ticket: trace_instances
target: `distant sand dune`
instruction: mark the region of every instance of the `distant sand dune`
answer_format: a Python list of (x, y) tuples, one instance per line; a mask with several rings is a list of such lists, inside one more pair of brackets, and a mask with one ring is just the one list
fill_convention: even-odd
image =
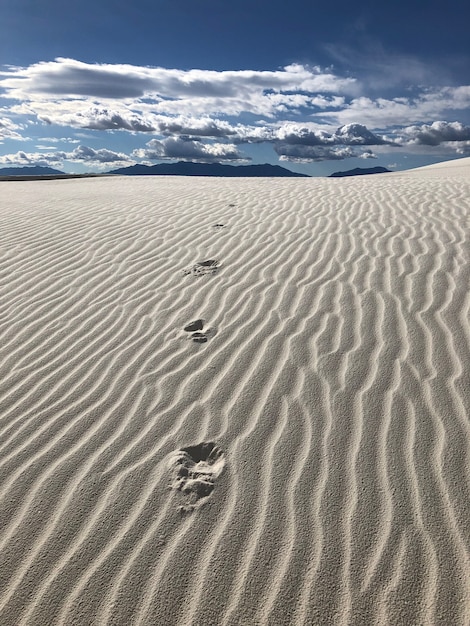
[(252, 625), (461, 625), (470, 623), (470, 227), (470, 158), (406, 172), (346, 179), (100, 178), (0, 183), (0, 624), (7, 626)]

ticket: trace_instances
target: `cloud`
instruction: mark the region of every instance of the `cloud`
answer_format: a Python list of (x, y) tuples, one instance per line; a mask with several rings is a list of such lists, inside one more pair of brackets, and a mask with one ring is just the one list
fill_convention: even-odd
[(5, 90), (6, 97), (20, 101), (35, 102), (52, 100), (89, 99), (126, 101), (150, 98), (157, 112), (195, 111), (201, 112), (239, 111), (255, 111), (271, 114), (279, 108), (305, 106), (308, 101), (308, 94), (350, 93), (356, 90), (356, 79), (337, 76), (320, 68), (294, 64), (275, 71), (239, 70), (235, 71), (185, 70), (146, 67), (120, 64), (89, 64), (71, 59), (59, 58), (54, 61), (37, 63), (25, 68), (10, 67), (0, 74), (0, 87)]
[(54, 166), (56, 167), (62, 165), (64, 158), (64, 153), (59, 152), (43, 154), (44, 153), (27, 153), (23, 151), (19, 151), (13, 154), (0, 155), (0, 164), (3, 166), (28, 166), (32, 165), (41, 166)]
[(37, 119), (48, 124), (56, 124), (64, 126), (70, 126), (94, 130), (125, 130), (133, 132), (150, 132), (156, 130), (155, 125), (129, 110), (122, 111), (118, 111), (106, 108), (93, 107), (85, 110), (70, 114), (71, 113), (55, 114), (48, 112), (47, 114), (39, 113)]
[(362, 153), (358, 153), (351, 148), (362, 146), (373, 146), (390, 145), (396, 147), (397, 144), (374, 134), (362, 124), (350, 124), (342, 126), (331, 133), (325, 130), (287, 124), (277, 130), (274, 145), (275, 150), (282, 160), (288, 160), (304, 162), (312, 161), (337, 160), (357, 156), (364, 158), (377, 158), (369, 149)]
[(210, 137), (215, 138), (220, 137), (227, 137), (234, 136), (238, 134), (237, 128), (231, 125), (226, 121), (205, 117), (198, 118), (179, 116), (175, 118), (169, 117), (161, 118), (156, 121), (156, 126), (160, 134), (168, 136), (175, 135)]
[(29, 153), (22, 151), (18, 151), (17, 153), (0, 156), (0, 164), (4, 165), (21, 166), (31, 165), (60, 167), (67, 161), (79, 163), (85, 163), (95, 167), (101, 168), (110, 164), (117, 165), (128, 165), (134, 163), (127, 155), (105, 149), (96, 149), (81, 145), (70, 152), (60, 151), (45, 153)]
[(334, 135), (335, 143), (346, 145), (380, 145), (391, 144), (391, 142), (382, 137), (377, 136), (373, 133), (364, 125), (356, 123), (352, 123), (344, 125), (337, 129)]
[(470, 141), (466, 141), (458, 144), (455, 148), (456, 153), (463, 156), (469, 156), (470, 154)]
[(470, 126), (466, 126), (458, 122), (435, 121), (431, 124), (416, 125), (405, 128), (400, 131), (400, 139), (409, 143), (428, 146), (437, 146), (445, 142), (465, 142), (470, 140)]
[(13, 123), (9, 118), (5, 117), (0, 117), (0, 143), (5, 139), (22, 140), (24, 139), (22, 135), (15, 131), (22, 130), (24, 126)]
[(360, 158), (365, 159), (376, 159), (377, 157), (377, 156), (374, 152), (370, 150), (367, 150), (357, 156)]
[(444, 112), (468, 111), (470, 107), (470, 86), (462, 86), (460, 87), (447, 87), (436, 90), (432, 89), (424, 90), (412, 97), (397, 97), (389, 99), (381, 97), (374, 99), (364, 96), (356, 97), (347, 102), (344, 107), (338, 110), (322, 112), (322, 119), (329, 120), (334, 123), (343, 124), (355, 123), (359, 120), (368, 127), (376, 129), (382, 129), (393, 126), (405, 126), (435, 119), (441, 117)]
[[(313, 161), (354, 157), (375, 158), (375, 152), (382, 153), (393, 148), (429, 154), (446, 151), (468, 152), (469, 128), (461, 122), (435, 121), (467, 115), (470, 108), (470, 86), (425, 87), (416, 85), (393, 96), (394, 81), (375, 82), (337, 75), (333, 70), (294, 63), (274, 71), (241, 70), (225, 71), (172, 69), (121, 64), (86, 63), (72, 59), (59, 58), (54, 61), (36, 63), (24, 68), (9, 66), (0, 71), (0, 95), (7, 104), (0, 109), (0, 141), (10, 139), (20, 140), (30, 125), (35, 139), (46, 151), (49, 142), (38, 138), (37, 124), (69, 128), (72, 139), (80, 137), (79, 131), (89, 130), (88, 137), (79, 138), (82, 143), (94, 142), (97, 131), (153, 135), (152, 141), (129, 156), (121, 153), (63, 153), (81, 161), (98, 164), (111, 163), (114, 154), (119, 161), (170, 159), (210, 161), (230, 161), (245, 160), (240, 148), (242, 144), (266, 143), (272, 146), (281, 159)], [(407, 80), (428, 78), (424, 66), (410, 62)], [(381, 70), (389, 72), (392, 66), (382, 54), (379, 58)], [(398, 69), (408, 60), (396, 59)]]
[(295, 145), (305, 145), (309, 146), (324, 145), (382, 145), (391, 143), (391, 142), (374, 134), (363, 125), (359, 124), (348, 124), (340, 127), (332, 133), (322, 129), (295, 124), (285, 124), (278, 129), (275, 134), (275, 138), (284, 143)]
[(96, 164), (102, 164), (127, 162), (131, 161), (126, 154), (112, 151), (107, 149), (100, 149), (96, 150), (86, 146), (80, 145), (71, 152), (67, 153), (65, 158), (70, 161), (85, 162)]
[(140, 159), (153, 160), (157, 160), (176, 159), (190, 161), (219, 162), (220, 161), (235, 161), (248, 160), (237, 149), (234, 144), (229, 144), (215, 143), (207, 144), (196, 140), (192, 140), (181, 137), (176, 138), (168, 138), (161, 141), (154, 139), (147, 143), (148, 149), (135, 149), (132, 155)]
[(333, 148), (321, 146), (294, 145), (279, 143), (274, 148), (276, 152), (279, 156), (281, 161), (287, 161), (303, 163), (310, 162), (330, 160), (341, 160), (357, 156), (356, 152), (350, 147), (333, 147)]

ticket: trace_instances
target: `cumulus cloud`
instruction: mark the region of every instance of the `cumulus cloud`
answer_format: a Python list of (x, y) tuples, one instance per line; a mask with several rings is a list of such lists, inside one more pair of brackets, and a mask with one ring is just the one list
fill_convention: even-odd
[(470, 140), (470, 127), (464, 125), (459, 122), (454, 122), (436, 121), (431, 124), (427, 124), (415, 125), (404, 128), (400, 133), (402, 141), (407, 141), (414, 144), (429, 146), (437, 146), (445, 142), (465, 142)]
[(364, 125), (356, 123), (352, 123), (344, 125), (337, 129), (334, 135), (335, 143), (346, 145), (378, 145), (391, 144), (391, 142), (382, 137), (380, 137), (373, 133)]
[(248, 160), (237, 149), (234, 144), (229, 144), (215, 143), (207, 144), (199, 141), (181, 137), (175, 138), (171, 137), (161, 141), (154, 139), (147, 143), (148, 148), (135, 150), (132, 156), (147, 160), (157, 160), (176, 159), (188, 161), (202, 161), (206, 162), (235, 161)]
[(228, 137), (237, 135), (237, 128), (226, 121), (207, 117), (196, 118), (190, 117), (179, 116), (174, 118), (170, 117), (156, 119), (156, 123), (159, 133), (166, 136), (177, 135), (207, 137), (217, 138), (218, 137)]
[(275, 138), (284, 143), (295, 145), (305, 145), (309, 146), (324, 145), (381, 145), (393, 143), (384, 138), (376, 135), (369, 130), (365, 125), (357, 124), (348, 124), (340, 127), (333, 132), (329, 132), (323, 129), (314, 128), (303, 125), (293, 124), (285, 124), (278, 129), (275, 134)]
[(359, 158), (366, 159), (376, 159), (377, 157), (377, 156), (374, 152), (370, 150), (367, 150), (358, 155)]
[(59, 153), (52, 154), (32, 153), (27, 153), (23, 151), (19, 151), (13, 154), (0, 155), (0, 164), (3, 166), (30, 166), (34, 165), (41, 166), (58, 166), (62, 164), (63, 160), (59, 155)]
[[(470, 110), (470, 86), (427, 88), (418, 86), (395, 97), (390, 96), (391, 88), (384, 91), (388, 97), (371, 97), (379, 92), (378, 87), (365, 92), (367, 83), (314, 66), (291, 64), (274, 71), (237, 70), (231, 71), (183, 70), (120, 64), (85, 63), (72, 59), (59, 58), (54, 61), (36, 63), (24, 68), (9, 66), (0, 72), (0, 95), (8, 104), (0, 109), (0, 141), (10, 139), (20, 140), (29, 125), (63, 126), (69, 129), (153, 135), (152, 142), (128, 156), (121, 153), (63, 153), (86, 162), (100, 164), (112, 162), (112, 154), (117, 154), (116, 161), (129, 163), (136, 159), (154, 160), (173, 159), (209, 161), (236, 161), (245, 159), (239, 149), (242, 144), (268, 143), (282, 159), (313, 161), (355, 157), (376, 158), (370, 147), (381, 153), (397, 147), (416, 152), (456, 151), (466, 155), (470, 139), (469, 128), (459, 122), (433, 121), (446, 118), (453, 112)], [(32, 133), (45, 151), (49, 145)], [(418, 67), (409, 76), (419, 76)], [(71, 137), (80, 137), (79, 132), (72, 131)]]
[(56, 124), (94, 130), (125, 130), (135, 132), (150, 132), (156, 130), (155, 125), (136, 114), (131, 111), (118, 111), (106, 108), (92, 107), (82, 111), (78, 111), (74, 113), (66, 112), (59, 112), (55, 114), (50, 112), (44, 113), (38, 113), (38, 119), (48, 124)]
[(96, 150), (86, 146), (80, 145), (71, 152), (65, 154), (65, 158), (70, 161), (94, 163), (94, 164), (125, 163), (129, 162), (130, 160), (126, 154), (112, 151), (107, 149), (100, 149)]
[(323, 129), (317, 129), (297, 125), (287, 124), (277, 130), (274, 145), (275, 150), (282, 160), (288, 160), (306, 162), (311, 161), (338, 160), (356, 156), (364, 158), (375, 158), (374, 154), (369, 150), (358, 154), (353, 148), (361, 146), (372, 146), (389, 145), (397, 147), (395, 143), (373, 133), (362, 124), (349, 124), (340, 127), (333, 132), (329, 132)]
[(301, 163), (330, 160), (341, 160), (357, 156), (354, 150), (350, 147), (333, 147), (301, 145), (293, 145), (280, 143), (275, 145), (275, 151), (279, 156), (281, 161), (288, 161)]
[(65, 161), (80, 163), (85, 163), (98, 168), (105, 167), (111, 164), (116, 166), (121, 165), (128, 165), (135, 162), (126, 155), (122, 153), (115, 152), (105, 149), (96, 149), (81, 145), (70, 152), (62, 151), (58, 151), (46, 153), (29, 153), (22, 151), (18, 151), (17, 153), (0, 156), (0, 164), (4, 165), (19, 166), (26, 166), (30, 165), (59, 167), (63, 165)]

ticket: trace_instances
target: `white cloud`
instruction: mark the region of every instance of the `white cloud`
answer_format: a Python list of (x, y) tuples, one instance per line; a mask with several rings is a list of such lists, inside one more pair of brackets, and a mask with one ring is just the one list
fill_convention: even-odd
[(144, 67), (120, 64), (89, 64), (71, 59), (58, 58), (54, 61), (37, 63), (26, 68), (10, 68), (0, 74), (0, 85), (8, 98), (29, 102), (87, 99), (128, 102), (146, 98), (153, 99), (152, 105), (157, 112), (177, 112), (173, 109), (176, 100), (179, 105), (177, 111), (218, 112), (222, 110), (243, 111), (274, 112), (279, 107), (304, 106), (308, 98), (305, 94), (351, 93), (355, 91), (356, 79), (338, 77), (317, 67), (308, 67), (301, 65), (291, 65), (275, 71), (240, 70), (236, 71), (186, 70)]
[(470, 154), (470, 141), (464, 141), (455, 146), (454, 147), (457, 154), (464, 156), (469, 156)]
[(94, 167), (103, 168), (111, 164), (118, 166), (136, 163), (126, 155), (105, 149), (96, 149), (80, 145), (71, 152), (59, 151), (47, 153), (29, 153), (22, 151), (18, 151), (17, 153), (0, 156), (0, 164), (8, 166), (26, 166), (30, 165), (60, 167), (66, 161), (81, 163), (86, 163)]
[(381, 145), (390, 143), (387, 139), (378, 136), (371, 132), (364, 124), (352, 123), (344, 125), (337, 129), (334, 135), (335, 143), (346, 145)]
[(377, 156), (374, 152), (370, 150), (367, 150), (360, 154), (358, 154), (359, 159), (360, 158), (365, 159), (376, 159), (377, 157)]
[(413, 97), (398, 97), (390, 99), (382, 98), (371, 99), (365, 96), (354, 98), (341, 109), (333, 111), (326, 111), (322, 113), (322, 118), (341, 124), (355, 123), (359, 120), (368, 127), (373, 129), (390, 127), (396, 125), (406, 125), (427, 121), (441, 117), (444, 112), (466, 110), (470, 109), (470, 87), (463, 86), (456, 88), (447, 87), (437, 90), (425, 90)]
[(0, 117), (0, 141), (1, 143), (4, 139), (23, 140), (23, 136), (15, 131), (19, 130), (23, 130), (23, 126), (18, 124), (13, 123), (8, 117)]
[[(0, 141), (8, 139), (20, 140), (29, 125), (59, 126), (84, 131), (120, 131), (154, 136), (153, 142), (127, 156), (121, 153), (64, 153), (97, 164), (112, 162), (113, 154), (122, 162), (130, 163), (134, 159), (170, 159), (236, 161), (244, 158), (237, 146), (246, 143), (270, 143), (282, 159), (321, 160), (352, 157), (375, 158), (372, 150), (358, 149), (374, 146), (376, 153), (382, 153), (400, 145), (408, 151), (468, 151), (468, 127), (459, 122), (433, 121), (467, 115), (470, 108), (470, 86), (428, 88), (421, 86), (390, 96), (393, 81), (389, 81), (385, 97), (371, 97), (379, 92), (380, 80), (371, 88), (370, 81), (338, 76), (333, 71), (300, 64), (292, 64), (275, 71), (240, 70), (236, 71), (182, 70), (119, 64), (92, 64), (58, 57), (55, 61), (37, 63), (24, 68), (9, 66), (0, 73), (0, 94), (7, 104), (0, 109)], [(429, 77), (422, 65), (410, 63), (407, 80)], [(379, 55), (382, 71), (390, 71), (392, 63)], [(53, 140), (39, 139), (35, 131), (36, 140), (44, 151)], [(69, 141), (75, 141), (80, 132), (72, 131)], [(398, 69), (407, 59), (397, 59)], [(89, 137), (79, 140), (88, 144)], [(96, 132), (88, 135), (96, 139)]]
[(60, 166), (63, 162), (63, 157), (61, 153), (51, 153), (47, 154), (39, 153), (27, 153), (23, 151), (19, 151), (13, 154), (0, 155), (0, 164), (4, 166), (30, 166), (34, 165), (41, 166), (50, 166), (55, 167)]

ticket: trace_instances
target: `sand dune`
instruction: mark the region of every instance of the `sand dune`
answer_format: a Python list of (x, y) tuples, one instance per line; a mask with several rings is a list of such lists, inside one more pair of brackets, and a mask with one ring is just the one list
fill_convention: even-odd
[(437, 167), (354, 179), (103, 178), (0, 183), (0, 625), (135, 625), (457, 625), (470, 623), (470, 422), (470, 158)]

